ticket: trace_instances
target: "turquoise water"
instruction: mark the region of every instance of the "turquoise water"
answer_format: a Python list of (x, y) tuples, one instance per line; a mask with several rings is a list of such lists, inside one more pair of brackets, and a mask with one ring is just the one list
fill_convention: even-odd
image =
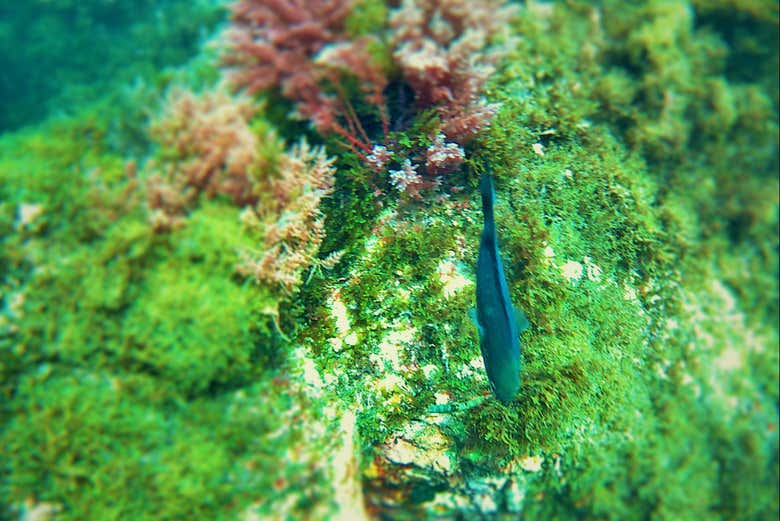
[(3, 102), (0, 118), (0, 131), (14, 130), (26, 124), (40, 121), (49, 115), (75, 112), (81, 106), (137, 82), (154, 82), (162, 69), (183, 65), (198, 52), (203, 41), (211, 35), (224, 18), (224, 11), (219, 7), (224, 2), (206, 1), (159, 1), (143, 0), (138, 2), (108, 1), (34, 1), (19, 3), (4, 3), (0, 8), (0, 71), (0, 98)]

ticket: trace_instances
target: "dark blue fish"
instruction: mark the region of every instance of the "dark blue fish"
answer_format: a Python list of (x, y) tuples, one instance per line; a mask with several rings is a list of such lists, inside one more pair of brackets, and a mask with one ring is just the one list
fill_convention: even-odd
[(520, 356), (519, 333), (526, 328), (529, 324), (524, 314), (512, 306), (497, 243), (493, 206), (495, 195), (491, 174), (483, 174), (480, 184), (484, 218), (484, 226), (482, 234), (477, 265), (477, 277), (476, 291), (477, 297), (476, 320), (480, 338), (480, 345), (485, 367), (493, 392), (501, 402), (510, 402), (517, 393), (520, 383)]

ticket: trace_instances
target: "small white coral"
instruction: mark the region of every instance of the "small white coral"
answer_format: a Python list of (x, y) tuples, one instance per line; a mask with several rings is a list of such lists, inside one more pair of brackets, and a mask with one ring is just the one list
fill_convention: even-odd
[(413, 165), (408, 157), (402, 164), (401, 170), (392, 170), (389, 172), (392, 185), (398, 190), (402, 192), (406, 192), (414, 197), (419, 197), (419, 190), (424, 185), (422, 177), (417, 172), (418, 165)]
[(445, 134), (439, 133), (435, 138), (433, 142), (428, 148), (426, 152), (426, 169), (429, 174), (438, 174), (455, 171), (461, 165), (465, 158), (464, 150), (456, 143), (445, 143)]
[(366, 162), (375, 172), (381, 172), (384, 168), (387, 162), (391, 159), (392, 155), (390, 151), (385, 146), (376, 144), (372, 149), (372, 151), (366, 158)]

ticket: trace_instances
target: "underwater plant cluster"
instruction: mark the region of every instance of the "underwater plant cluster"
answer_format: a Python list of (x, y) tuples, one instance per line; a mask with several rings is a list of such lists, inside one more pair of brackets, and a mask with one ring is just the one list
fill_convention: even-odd
[[(780, 372), (778, 79), (780, 11), (770, 0), (526, 0), (271, 0), (35, 1), (0, 11), (0, 269), (0, 520), (166, 519), (283, 520), (558, 519), (749, 520), (778, 518)], [(495, 227), (509, 299), (531, 324), (520, 333), (519, 389), (494, 397), (473, 320), (483, 218), (479, 181), (487, 170), (495, 180)]]

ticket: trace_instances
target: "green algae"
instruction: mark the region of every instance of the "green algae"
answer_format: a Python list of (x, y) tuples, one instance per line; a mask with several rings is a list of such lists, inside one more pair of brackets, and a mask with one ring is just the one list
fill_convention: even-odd
[[(462, 414), (452, 436), (460, 437), (462, 455), (494, 469), (513, 456), (543, 451), (547, 455), (560, 454), (574, 476), (553, 479), (547, 474), (529, 511), (548, 517), (603, 516), (616, 519), (657, 515), (660, 519), (773, 516), (772, 484), (777, 482), (776, 426), (772, 404), (777, 393), (766, 386), (777, 375), (776, 120), (765, 108), (776, 105), (756, 88), (719, 78), (727, 62), (711, 59), (727, 51), (712, 27), (696, 28), (685, 4), (656, 3), (633, 12), (606, 5), (600, 16), (626, 16), (625, 30), (636, 35), (606, 35), (604, 43), (581, 41), (590, 35), (594, 17), (572, 17), (560, 8), (550, 18), (522, 17), (517, 23), (524, 37), (516, 54), (510, 57), (494, 93), (504, 106), (475, 153), (492, 162), (499, 178), (499, 199), (506, 200), (498, 215), (514, 300), (528, 312), (533, 328), (524, 337), (526, 391), (510, 409), (491, 402)], [(441, 207), (427, 205), (423, 219), (395, 215), (377, 233), (376, 246), (342, 289), (363, 351), (330, 356), (328, 364), (346, 361), (343, 369), (362, 382), (386, 330), (399, 326), (394, 318), (403, 314), (420, 337), (412, 350), (403, 350), (413, 367), (437, 358), (445, 361), (445, 374), (435, 372), (418, 387), (417, 370), (406, 378), (408, 402), (370, 409), (362, 433), (375, 444), (434, 398), (426, 387), (449, 394), (456, 402), (467, 402), (461, 374), (447, 370), (446, 363), (466, 362), (474, 353), (465, 317), (469, 299), (445, 302), (424, 282), (436, 278), (436, 262), (453, 255), (458, 262), (473, 262), (474, 213), (447, 220)], [(731, 327), (700, 324), (701, 314), (690, 309), (714, 299), (732, 311)], [(642, 72), (630, 63), (630, 56), (614, 54), (625, 37), (654, 67)], [(730, 375), (729, 363), (722, 359), (731, 346), (756, 345), (737, 363), (749, 376)], [(744, 468), (763, 493), (721, 476), (722, 468)], [(754, 401), (740, 407), (733, 430), (712, 419), (731, 417), (734, 397), (747, 391)], [(725, 402), (719, 379), (752, 382)], [(566, 260), (577, 262), (585, 273), (569, 285), (560, 276)], [(681, 108), (664, 109), (653, 100), (679, 88)], [(731, 212), (719, 204), (742, 213), (725, 229), (720, 222)], [(730, 298), (744, 298), (744, 317), (733, 309)], [(573, 7), (574, 14), (594, 13), (587, 4)], [(671, 32), (670, 39), (655, 36), (654, 26)], [(705, 313), (711, 316), (724, 315), (716, 305)], [(553, 498), (545, 495), (549, 487), (557, 489)], [(464, 217), (472, 231), (461, 231)]]
[[(311, 463), (328, 457), (314, 450), (301, 459), (279, 457), (333, 435), (341, 409), (355, 411), (368, 501), (390, 519), (435, 517), (434, 500), (483, 478), (510, 475), (522, 485), (521, 513), (528, 518), (585, 519), (772, 519), (777, 516), (778, 426), (777, 100), (775, 70), (776, 8), (756, 2), (650, 2), (627, 7), (622, 2), (530, 4), (511, 23), (518, 40), (491, 84), (490, 98), (503, 104), (490, 129), (468, 148), (474, 160), (453, 178), (466, 189), (443, 198), (400, 200), (348, 154), (340, 153), (335, 193), (325, 203), (328, 234), (320, 255), (344, 250), (343, 261), (331, 272), (312, 273), (298, 293), (281, 298), (234, 276), (239, 250), (253, 246), (239, 224), (238, 210), (225, 200), (200, 201), (181, 230), (164, 237), (150, 232), (125, 156), (104, 120), (88, 112), (79, 119), (7, 136), (0, 145), (3, 312), (0, 324), (0, 446), (5, 458), (0, 478), (0, 517), (20, 508), (26, 498), (61, 505), (60, 519), (235, 518), (254, 506), (268, 513), (292, 497), (291, 515), (327, 518), (334, 500), (329, 471)], [(480, 224), (475, 165), (489, 160), (497, 176), (497, 219), (512, 300), (528, 314), (532, 327), (522, 334), (524, 368), (520, 396), (506, 407), (492, 399), (480, 366), (477, 334), (468, 317)], [(421, 475), (408, 479), (383, 476), (374, 463), (385, 460), (388, 476), (398, 470), (387, 457), (387, 441), (436, 407), (451, 406), (440, 429), (422, 428), (421, 443), (446, 434), (449, 471), (438, 473), (409, 462)], [(423, 117), (396, 137), (403, 149), (425, 146), (428, 118)], [(20, 225), (22, 204), (41, 205), (42, 214)], [(739, 61), (771, 58), (750, 75)], [(383, 5), (372, 4), (367, 20), (384, 19)], [(723, 19), (733, 8), (740, 14), (734, 30)], [(288, 139), (300, 129), (290, 124), (277, 130)], [(319, 376), (300, 370), (301, 360), (310, 360)], [(464, 509), (466, 519), (499, 515)], [(306, 434), (325, 423), (319, 438)]]
[[(265, 308), (273, 305), (274, 298), (232, 276), (240, 249), (250, 246), (233, 207), (226, 201), (205, 202), (190, 217), (188, 225), (177, 237), (155, 237), (138, 205), (137, 183), (126, 175), (124, 161), (101, 148), (100, 132), (89, 142), (90, 124), (63, 122), (7, 140), (1, 170), (5, 189), (3, 267), (2, 389), (3, 453), (9, 456), (2, 468), (2, 497), (17, 499), (3, 505), (3, 509), (18, 508), (26, 497), (59, 505), (62, 518), (143, 519), (202, 517), (229, 519), (259, 497), (254, 492), (271, 486), (275, 459), (263, 455), (262, 437), (278, 427), (270, 422), (290, 399), (284, 385), (273, 383), (285, 359), (279, 354), (279, 340)], [(20, 225), (18, 204), (40, 205), (41, 213), (28, 224)], [(264, 397), (259, 403), (239, 398), (247, 394)], [(256, 471), (250, 472), (243, 467), (251, 458)], [(298, 423), (283, 436), (297, 436)], [(84, 496), (77, 492), (86, 487), (96, 492)]]

